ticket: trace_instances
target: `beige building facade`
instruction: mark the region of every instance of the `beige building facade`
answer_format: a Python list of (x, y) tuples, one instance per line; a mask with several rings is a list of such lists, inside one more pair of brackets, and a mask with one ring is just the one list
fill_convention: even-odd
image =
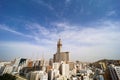
[(60, 61), (68, 62), (69, 60), (69, 52), (61, 52), (62, 47), (62, 43), (60, 38), (57, 43), (57, 50), (56, 54), (54, 54), (53, 58), (55, 63), (56, 62), (62, 62)]

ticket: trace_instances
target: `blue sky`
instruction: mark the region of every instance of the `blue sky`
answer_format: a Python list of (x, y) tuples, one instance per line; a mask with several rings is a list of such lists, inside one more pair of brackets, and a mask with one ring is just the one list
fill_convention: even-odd
[(25, 57), (35, 59), (39, 59), (43, 54), (46, 59), (47, 59), (51, 58), (56, 51), (56, 43), (59, 38), (63, 39), (62, 40), (63, 46), (62, 51), (69, 51), (70, 53), (70, 60), (72, 61), (76, 60), (87, 61), (95, 61), (101, 59), (120, 59), (120, 48), (119, 50), (120, 44), (120, 15), (120, 1), (118, 0), (1, 0), (0, 3), (0, 59), (3, 60), (11, 60), (17, 57)]

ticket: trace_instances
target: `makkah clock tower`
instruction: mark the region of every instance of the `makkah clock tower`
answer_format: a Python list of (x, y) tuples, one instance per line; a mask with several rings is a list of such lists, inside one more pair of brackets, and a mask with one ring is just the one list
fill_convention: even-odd
[(60, 38), (57, 43), (57, 50), (56, 55), (55, 53), (53, 58), (54, 62), (62, 62), (60, 61), (68, 62), (69, 60), (69, 52), (61, 52), (62, 47), (62, 43)]

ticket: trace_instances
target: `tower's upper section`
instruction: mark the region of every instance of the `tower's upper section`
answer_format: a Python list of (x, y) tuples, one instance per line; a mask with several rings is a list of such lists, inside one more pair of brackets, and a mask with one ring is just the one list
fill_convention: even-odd
[(62, 46), (61, 38), (60, 40), (59, 38), (57, 45), (58, 46)]
[(61, 39), (59, 39), (57, 45), (57, 53), (60, 53), (61, 52), (62, 44)]

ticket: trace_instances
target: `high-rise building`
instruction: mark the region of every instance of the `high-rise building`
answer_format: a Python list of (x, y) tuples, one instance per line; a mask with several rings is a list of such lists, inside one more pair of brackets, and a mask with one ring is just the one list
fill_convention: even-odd
[(59, 70), (60, 64), (61, 63), (56, 62), (54, 63), (53, 64), (52, 68), (55, 69)]
[(54, 62), (62, 62), (60, 61), (68, 62), (69, 60), (69, 52), (61, 52), (62, 47), (62, 43), (60, 38), (57, 43), (57, 51), (55, 55), (54, 53)]
[(49, 66), (51, 66), (52, 68), (53, 63), (53, 59), (51, 59), (53, 58), (49, 59)]
[(59, 71), (60, 69), (60, 73), (61, 75), (66, 77), (69, 78), (69, 64), (63, 63), (60, 65)]
[(60, 70), (55, 69), (51, 69), (48, 73), (48, 80), (56, 80), (56, 78), (60, 76), (59, 71)]
[(110, 72), (110, 74), (112, 78), (112, 80), (120, 80), (120, 66), (116, 66), (111, 64), (108, 68)]

